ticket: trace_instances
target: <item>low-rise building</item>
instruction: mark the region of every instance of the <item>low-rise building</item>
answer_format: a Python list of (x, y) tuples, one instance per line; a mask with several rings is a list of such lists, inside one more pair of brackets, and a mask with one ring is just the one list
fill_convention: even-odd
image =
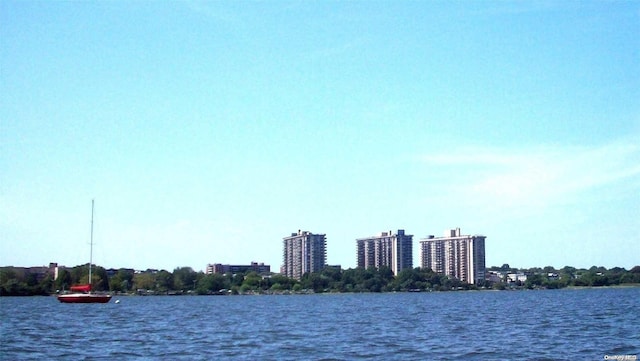
[(501, 272), (497, 271), (488, 271), (486, 275), (486, 280), (492, 283), (497, 283), (504, 282), (506, 275)]
[(205, 271), (205, 274), (233, 274), (251, 272), (255, 272), (259, 274), (271, 273), (270, 265), (265, 265), (264, 263), (252, 262), (248, 265), (235, 265), (215, 263), (216, 264), (208, 264)]
[(507, 282), (510, 283), (517, 283), (519, 282), (524, 283), (527, 279), (527, 275), (521, 272), (517, 272), (519, 273), (508, 273), (507, 276)]

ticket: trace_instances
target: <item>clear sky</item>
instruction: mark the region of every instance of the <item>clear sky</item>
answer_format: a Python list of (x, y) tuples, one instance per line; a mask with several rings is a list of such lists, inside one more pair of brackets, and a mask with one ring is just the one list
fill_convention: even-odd
[(460, 226), (463, 234), (485, 234), (487, 265), (604, 267), (640, 265), (640, 1), (476, 2), (404, 1), (124, 2), (0, 1), (0, 265), (33, 266), (56, 262), (70, 267), (88, 262), (92, 198), (96, 198), (94, 262), (105, 267), (174, 269), (185, 265), (203, 271), (207, 263), (246, 264), (252, 261), (266, 262), (277, 272), (282, 262), (282, 238), (300, 229), (327, 235), (328, 263), (356, 267), (356, 239), (399, 228), (414, 236), (414, 265), (419, 267), (418, 239)]

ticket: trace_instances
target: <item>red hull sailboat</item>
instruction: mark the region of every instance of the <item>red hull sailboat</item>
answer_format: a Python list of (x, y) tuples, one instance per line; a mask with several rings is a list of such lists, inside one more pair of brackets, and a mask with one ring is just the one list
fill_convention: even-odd
[(70, 289), (72, 293), (64, 294), (57, 296), (58, 300), (63, 303), (108, 303), (112, 296), (107, 294), (99, 294), (91, 293), (91, 287), (88, 283), (87, 285), (72, 286)]
[(112, 296), (107, 294), (98, 294), (92, 293), (91, 281), (92, 279), (92, 258), (93, 236), (93, 224), (94, 202), (92, 199), (91, 235), (90, 246), (89, 278), (89, 283), (81, 285), (73, 286), (70, 289), (71, 293), (60, 294), (57, 298), (61, 303), (108, 303)]

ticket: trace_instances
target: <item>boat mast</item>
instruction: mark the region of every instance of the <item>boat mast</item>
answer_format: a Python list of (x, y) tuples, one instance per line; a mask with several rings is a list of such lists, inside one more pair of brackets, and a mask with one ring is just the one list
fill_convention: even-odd
[(94, 199), (92, 199), (91, 223), (90, 247), (90, 253), (89, 274), (89, 282), (88, 282), (90, 289), (89, 287), (89, 292), (91, 292), (92, 276), (92, 257), (93, 239), (94, 211)]

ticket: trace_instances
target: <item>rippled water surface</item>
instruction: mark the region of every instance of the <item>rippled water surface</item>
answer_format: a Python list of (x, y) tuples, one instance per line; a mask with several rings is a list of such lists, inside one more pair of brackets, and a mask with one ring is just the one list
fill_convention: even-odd
[(603, 360), (605, 355), (640, 355), (640, 288), (595, 289), (498, 292), (490, 291), (378, 294), (335, 294), (279, 296), (115, 297), (109, 304), (61, 304), (53, 297), (0, 298), (0, 360), (50, 359), (61, 360), (124, 360), (128, 359), (169, 360), (210, 360), (214, 358), (248, 360), (329, 360), (378, 359), (417, 360), (444, 359), (508, 360), (518, 359), (539, 360)]

